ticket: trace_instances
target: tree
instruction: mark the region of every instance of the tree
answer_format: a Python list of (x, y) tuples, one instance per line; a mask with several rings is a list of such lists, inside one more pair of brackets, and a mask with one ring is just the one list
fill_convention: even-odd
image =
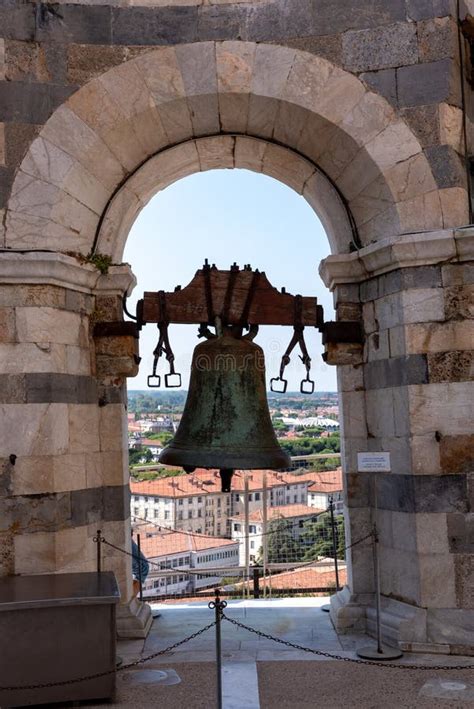
[(143, 452), (142, 458), (142, 462), (147, 463), (151, 462), (153, 459), (153, 455), (150, 449), (149, 448), (145, 448), (145, 450)]
[(307, 455), (325, 452), (333, 453), (340, 452), (340, 436), (337, 431), (326, 438), (313, 438), (304, 436), (292, 439), (279, 439), (280, 446), (293, 456), (298, 455)]
[(300, 543), (294, 538), (292, 531), (292, 525), (282, 518), (278, 518), (269, 522), (268, 531), (267, 554), (268, 563), (280, 563), (300, 561), (304, 553), (304, 549)]
[(129, 447), (129, 466), (138, 465), (141, 460), (143, 453), (144, 452), (140, 449), (130, 449)]
[(282, 418), (273, 418), (272, 421), (273, 427), (276, 433), (283, 433), (289, 430), (289, 427), (280, 419)]
[(317, 472), (322, 472), (335, 470), (340, 464), (340, 460), (337, 458), (325, 458), (312, 461), (309, 470)]
[[(321, 557), (328, 557), (333, 558), (333, 542), (330, 512), (319, 515), (316, 522), (308, 522), (304, 524), (304, 530), (302, 533), (302, 537), (306, 544), (306, 551), (302, 560), (308, 561)], [(345, 542), (344, 519), (342, 515), (335, 516), (336, 536), (336, 551), (338, 559), (345, 559)]]

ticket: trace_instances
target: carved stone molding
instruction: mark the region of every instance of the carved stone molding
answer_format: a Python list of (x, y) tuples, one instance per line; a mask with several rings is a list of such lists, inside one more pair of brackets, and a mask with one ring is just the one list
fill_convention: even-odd
[(332, 290), (338, 285), (352, 283), (359, 283), (369, 278), (401, 268), (421, 266), (449, 262), (461, 262), (474, 259), (474, 227), (468, 226), (457, 230), (452, 229), (403, 235), (386, 239), (350, 254), (331, 255), (321, 262), (319, 270), (320, 275), (326, 286)]

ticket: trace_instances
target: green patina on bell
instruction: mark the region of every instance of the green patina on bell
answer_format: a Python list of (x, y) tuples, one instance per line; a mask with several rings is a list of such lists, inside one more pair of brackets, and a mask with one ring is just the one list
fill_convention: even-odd
[(290, 457), (279, 446), (273, 428), (268, 408), (265, 383), (264, 351), (248, 338), (235, 334), (231, 328), (224, 328), (223, 333), (200, 344), (194, 349), (188, 395), (180, 424), (172, 442), (162, 452), (159, 459), (164, 464), (182, 466), (189, 471), (196, 467), (221, 469), (224, 492), (229, 489), (233, 469), (278, 469), (290, 467)]

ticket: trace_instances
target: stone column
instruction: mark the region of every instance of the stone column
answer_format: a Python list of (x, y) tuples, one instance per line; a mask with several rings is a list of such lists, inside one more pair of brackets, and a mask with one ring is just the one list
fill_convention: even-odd
[[(356, 303), (361, 308), (365, 339), (362, 365), (340, 365), (339, 376), (344, 444), (343, 458), (350, 541), (362, 537), (376, 521), (380, 536), (384, 639), (408, 649), (447, 652), (471, 652), (474, 626), (474, 539), (472, 535), (474, 464), (474, 375), (473, 362), (474, 322), (474, 230), (464, 229), (405, 236), (363, 249), (356, 254), (328, 257), (320, 269), (327, 285), (334, 289), (338, 303)], [(333, 617), (340, 629), (366, 626), (374, 631), (373, 586), (370, 547), (363, 545), (352, 550), (348, 588), (333, 600)], [(357, 473), (357, 451), (390, 451), (392, 473), (377, 474), (379, 512), (374, 516), (373, 483), (369, 474)]]
[[(98, 320), (121, 319), (120, 298), (135, 282), (128, 266), (111, 267), (108, 275), (103, 275), (93, 266), (63, 255), (37, 252), (25, 254), (3, 253), (0, 257), (0, 398), (0, 574), (28, 574), (96, 570), (96, 546), (92, 540), (98, 528), (113, 545), (130, 549), (130, 517), (127, 444), (125, 423), (126, 393), (122, 374), (107, 377), (99, 370), (104, 363), (103, 354), (96, 357), (93, 327)], [(131, 558), (105, 546), (103, 568), (113, 570), (119, 583), (123, 604), (119, 614), (119, 631), (138, 636), (145, 634), (149, 614), (137, 607), (129, 608), (131, 593)]]

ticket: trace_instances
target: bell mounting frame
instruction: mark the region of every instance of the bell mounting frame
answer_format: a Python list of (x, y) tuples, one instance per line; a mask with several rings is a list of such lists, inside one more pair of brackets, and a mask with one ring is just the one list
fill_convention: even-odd
[[(199, 324), (199, 336), (210, 336), (208, 326), (231, 327), (241, 333), (245, 327), (250, 331), (246, 337), (252, 337), (261, 325), (294, 325), (294, 334), (289, 346), (282, 358), (279, 377), (270, 380), (271, 391), (285, 393), (288, 383), (283, 378), (283, 372), (290, 359), (290, 352), (298, 343), (302, 354), (300, 358), (306, 368), (306, 378), (301, 381), (300, 392), (311, 394), (314, 390), (314, 383), (309, 377), (311, 359), (308, 354), (303, 333), (305, 326), (316, 327), (321, 331), (324, 325), (323, 309), (317, 302), (317, 298), (289, 294), (284, 287), (279, 291), (270, 283), (264, 271), (253, 270), (249, 264), (242, 269), (235, 263), (226, 271), (217, 269), (214, 263), (211, 267), (206, 259), (202, 268), (198, 270), (190, 283), (183, 289), (178, 285), (173, 293), (157, 292), (145, 292), (144, 299), (137, 304), (137, 324), (140, 329), (145, 323), (156, 322), (160, 331), (160, 338), (154, 353), (153, 373), (148, 378), (149, 386), (155, 387), (160, 385), (160, 379), (156, 373), (158, 359), (164, 352), (170, 364), (170, 374), (165, 377), (165, 385), (169, 387), (168, 378), (174, 373), (172, 353), (167, 335), (169, 323), (184, 324)], [(283, 391), (274, 388), (275, 381), (283, 383)]]
[[(210, 266), (206, 261), (202, 268), (198, 270), (189, 284), (185, 287), (177, 286), (173, 292), (144, 292), (144, 298), (137, 303), (136, 321), (139, 328), (148, 323), (190, 324), (214, 326), (216, 317), (220, 317), (223, 325), (232, 326), (270, 325), (293, 326), (295, 314), (295, 296), (288, 293), (284, 287), (280, 291), (271, 285), (264, 271), (253, 270), (249, 264), (242, 269), (234, 263), (229, 270), (219, 270), (214, 264)], [(321, 332), (324, 325), (324, 315), (322, 306), (317, 303), (317, 297), (298, 296), (301, 300), (301, 326), (317, 327)]]
[[(208, 327), (216, 327), (216, 320), (224, 326), (249, 330), (248, 337), (262, 325), (293, 326), (294, 334), (289, 346), (283, 357), (279, 376), (270, 380), (271, 390), (282, 394), (286, 391), (287, 381), (283, 377), (283, 371), (289, 360), (289, 354), (295, 345), (299, 344), (301, 352), (300, 358), (307, 369), (306, 377), (301, 381), (300, 392), (310, 394), (314, 392), (314, 383), (309, 377), (310, 360), (304, 341), (303, 331), (305, 327), (316, 327), (322, 334), (322, 341), (326, 351), (321, 357), (329, 364), (359, 363), (364, 339), (360, 321), (354, 320), (325, 321), (323, 307), (317, 303), (317, 298), (287, 293), (284, 287), (279, 290), (270, 283), (264, 271), (253, 270), (248, 263), (242, 269), (235, 263), (227, 270), (221, 270), (206, 260), (204, 264), (196, 273), (188, 285), (183, 288), (178, 284), (173, 292), (145, 292), (143, 298), (138, 301), (135, 316), (128, 312), (124, 298), (124, 312), (135, 322), (97, 323), (93, 334), (100, 336), (112, 334), (111, 326), (115, 335), (124, 334), (126, 328), (133, 326), (136, 339), (143, 326), (149, 323), (156, 323), (167, 344), (167, 329), (170, 324), (194, 324), (199, 326), (199, 336), (213, 336)], [(170, 372), (165, 378), (165, 383), (170, 387), (172, 377), (180, 377), (174, 373), (172, 348), (156, 346), (160, 353), (165, 353), (170, 364)], [(154, 365), (153, 373), (149, 379), (150, 386), (156, 387), (161, 384)]]

